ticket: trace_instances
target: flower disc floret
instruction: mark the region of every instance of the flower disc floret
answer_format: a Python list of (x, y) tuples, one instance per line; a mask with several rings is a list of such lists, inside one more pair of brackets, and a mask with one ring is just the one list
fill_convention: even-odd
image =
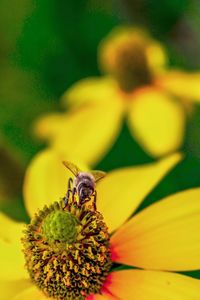
[(64, 201), (56, 202), (49, 207), (45, 206), (31, 221), (27, 227), (23, 239), (23, 249), (25, 256), (26, 266), (32, 280), (46, 295), (46, 296), (61, 300), (68, 299), (84, 299), (91, 294), (99, 293), (104, 282), (108, 274), (111, 264), (108, 229), (100, 213), (85, 205), (79, 206), (72, 202), (64, 206)]
[(44, 221), (42, 227), (42, 235), (47, 238), (48, 243), (53, 243), (57, 241), (62, 242), (71, 243), (76, 240), (77, 232), (78, 219), (72, 214), (68, 212), (61, 211), (57, 210), (59, 211), (54, 211), (47, 216)]

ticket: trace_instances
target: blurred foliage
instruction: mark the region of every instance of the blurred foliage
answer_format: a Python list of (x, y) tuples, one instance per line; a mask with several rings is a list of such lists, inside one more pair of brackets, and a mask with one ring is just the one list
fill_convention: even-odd
[(98, 74), (96, 60), (96, 52), (99, 42), (112, 27), (118, 23), (116, 18), (106, 10), (100, 7), (95, 9), (94, 3), (81, 0), (78, 3), (71, 0), (67, 1), (44, 0), (43, 2), (35, 1), (35, 8), (32, 15), (27, 19), (22, 31), (22, 34), (18, 41), (15, 54), (16, 62), (26, 69), (31, 70), (38, 74), (39, 81), (42, 82), (47, 93), (56, 97), (61, 96), (68, 86), (82, 77)]
[(137, 24), (141, 25), (142, 24), (145, 26), (156, 35), (160, 37), (164, 34), (164, 35), (168, 34), (170, 30), (172, 30), (174, 26), (177, 22), (183, 16), (184, 12), (188, 9), (190, 2), (189, 0), (176, 0), (172, 1), (164, 0), (160, 3), (155, 0), (128, 0), (126, 1), (122, 1), (122, 6), (124, 6), (126, 14), (128, 14), (131, 21), (133, 21)]
[[(10, 1), (2, 0), (0, 4), (0, 37), (1, 41), (0, 58), (0, 97), (1, 101), (0, 120), (0, 157), (1, 169), (0, 173), (1, 203), (1, 209), (8, 214), (18, 219), (27, 220), (27, 216), (23, 204), (21, 194), (24, 170), (32, 156), (44, 146), (31, 135), (32, 123), (40, 114), (50, 111), (60, 111), (59, 98), (62, 94), (71, 84), (84, 77), (98, 75), (97, 56), (97, 47), (101, 39), (116, 25), (122, 23), (130, 23), (147, 27), (154, 36), (164, 42), (170, 54), (170, 64), (179, 67), (190, 69), (200, 68), (200, 35), (199, 31), (200, 21), (200, 13), (199, 2), (194, 0), (166, 0), (162, 1), (150, 0), (120, 0), (116, 1), (106, 0), (81, 0), (77, 1), (35, 0)], [(167, 195), (188, 188), (200, 186), (200, 110), (198, 106), (188, 124), (185, 144), (183, 149), (186, 153), (186, 159), (170, 173), (148, 197), (141, 206), (139, 210)], [(112, 149), (97, 167), (107, 171), (119, 167), (144, 163), (152, 161), (131, 137), (125, 124), (120, 135)], [(199, 272), (192, 275), (200, 278)]]

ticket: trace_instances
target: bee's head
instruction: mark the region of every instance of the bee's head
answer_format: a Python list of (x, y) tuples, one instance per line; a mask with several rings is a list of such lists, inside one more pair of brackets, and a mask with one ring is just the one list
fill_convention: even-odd
[(79, 196), (81, 201), (82, 201), (88, 198), (93, 194), (94, 190), (92, 186), (90, 186), (82, 185), (79, 191)]

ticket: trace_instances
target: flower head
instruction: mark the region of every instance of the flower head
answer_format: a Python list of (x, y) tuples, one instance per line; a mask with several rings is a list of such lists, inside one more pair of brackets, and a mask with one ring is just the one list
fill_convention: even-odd
[[(62, 151), (72, 160), (78, 158), (89, 164), (93, 164), (100, 160), (112, 145), (119, 133), (124, 120), (126, 119), (130, 132), (147, 153), (156, 157), (162, 156), (170, 153), (181, 147), (184, 136), (188, 104), (193, 101), (200, 102), (200, 91), (199, 87), (200, 73), (189, 73), (178, 70), (169, 70), (167, 66), (167, 56), (163, 45), (151, 37), (143, 30), (130, 27), (120, 27), (115, 29), (100, 43), (98, 54), (100, 69), (107, 74), (101, 77), (84, 79), (76, 83), (63, 95), (62, 103), (70, 109), (68, 113), (50, 115), (42, 118), (37, 122), (35, 130), (37, 135), (50, 141), (51, 146), (58, 151)], [(73, 146), (68, 148), (68, 143)]]
[(163, 70), (166, 65), (166, 60), (167, 60), (164, 49), (160, 43), (154, 40), (144, 31), (140, 29), (137, 30), (131, 27), (120, 27), (112, 31), (101, 43), (99, 49), (99, 64), (102, 71), (112, 75), (117, 81), (121, 89), (126, 92), (132, 92), (135, 88), (151, 84), (154, 76), (157, 72)]
[(68, 204), (64, 206), (65, 198), (59, 203), (55, 202), (49, 207), (45, 207), (31, 220), (31, 224), (28, 225), (23, 238), (24, 251), (27, 269), (34, 284), (36, 284), (47, 296), (60, 299), (82, 299), (91, 294), (99, 293), (108, 274), (111, 264), (108, 229), (104, 222), (101, 214), (93, 209), (84, 206), (86, 205), (78, 206), (76, 199), (79, 196), (75, 195), (68, 199)]
[[(2, 275), (0, 282), (1, 299), (8, 300), (38, 299), (42, 300), (51, 299), (123, 300), (166, 299), (197, 300), (200, 292), (200, 282), (196, 279), (174, 273), (174, 271), (182, 271), (200, 269), (199, 249), (200, 251), (199, 220), (200, 205), (199, 198), (200, 192), (199, 188), (186, 191), (170, 196), (148, 207), (125, 222), (125, 221), (136, 208), (145, 196), (168, 171), (180, 160), (180, 156), (174, 155), (159, 162), (144, 166), (122, 169), (111, 172), (97, 185), (97, 211), (93, 205), (93, 197), (85, 205), (80, 205), (78, 193), (68, 194), (58, 202), (50, 203), (43, 207), (43, 201), (39, 204), (40, 210), (35, 213), (33, 208), (29, 211), (32, 218), (23, 235), (23, 250), (25, 254), (26, 268), (24, 268), (23, 257), (19, 240), (22, 233), (22, 226), (2, 215), (0, 217), (4, 229), (0, 234), (1, 239), (0, 256)], [(119, 270), (110, 264), (115, 263), (129, 265), (137, 269)], [(30, 169), (26, 176), (31, 176), (26, 183), (36, 182), (35, 173), (31, 173)], [(37, 185), (30, 195), (34, 198), (37, 193)], [(47, 177), (43, 188), (49, 187)], [(32, 206), (36, 205), (32, 200)], [(109, 236), (108, 231), (113, 234)]]

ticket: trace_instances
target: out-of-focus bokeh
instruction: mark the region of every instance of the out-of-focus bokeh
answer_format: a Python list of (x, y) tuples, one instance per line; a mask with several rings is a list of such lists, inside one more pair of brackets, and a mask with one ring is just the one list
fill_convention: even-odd
[[(115, 1), (105, 0), (51, 1), (23, 0), (18, 2), (1, 0), (0, 5), (0, 134), (0, 209), (17, 220), (28, 220), (23, 203), (22, 188), (25, 171), (31, 160), (40, 150), (45, 148), (46, 144), (35, 136), (33, 128), (37, 119), (44, 114), (67, 111), (60, 100), (63, 94), (75, 83), (81, 79), (101, 75), (97, 57), (99, 44), (116, 26), (138, 26), (149, 32), (153, 38), (163, 44), (167, 51), (169, 68), (178, 69), (188, 72), (200, 72), (200, 11), (199, 2), (194, 0), (166, 0), (162, 1), (150, 0), (131, 0)], [(173, 192), (200, 185), (200, 103), (193, 103), (188, 112), (184, 141), (181, 149), (185, 155), (184, 161), (172, 171), (153, 193), (147, 198), (143, 204), (145, 206)], [(146, 152), (131, 135), (127, 123), (123, 122), (121, 132), (111, 148), (93, 167), (108, 171), (114, 168), (145, 163), (155, 159)]]

